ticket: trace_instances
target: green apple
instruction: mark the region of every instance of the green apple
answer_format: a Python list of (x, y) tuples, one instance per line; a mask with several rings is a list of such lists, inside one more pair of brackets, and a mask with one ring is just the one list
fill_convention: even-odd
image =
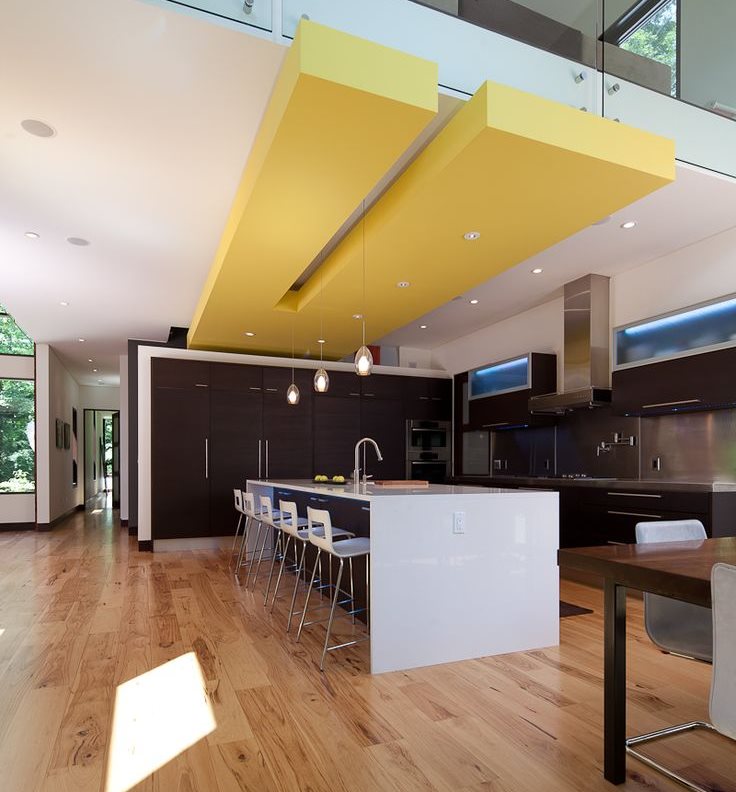
[(335, 483), (344, 483), (345, 481), (345, 477), (341, 475), (337, 475), (333, 476), (332, 481)]

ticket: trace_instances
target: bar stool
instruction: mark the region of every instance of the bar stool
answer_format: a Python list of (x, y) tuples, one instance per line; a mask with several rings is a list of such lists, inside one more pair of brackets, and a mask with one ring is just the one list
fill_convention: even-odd
[(245, 515), (243, 508), (242, 490), (235, 488), (233, 489), (234, 503), (234, 507), (238, 516), (235, 535), (233, 541), (228, 566), (229, 570), (232, 566), (233, 560), (235, 556), (235, 550), (242, 522)]
[[(345, 601), (351, 602), (351, 609), (348, 613), (355, 624), (355, 614), (361, 611), (355, 609), (354, 593), (353, 558), (366, 557), (366, 612), (368, 611), (370, 538), (364, 537), (356, 537), (333, 543), (333, 531), (329, 511), (308, 507), (308, 540), (318, 549), (296, 640), (299, 641), (303, 628), (318, 621), (305, 621), (308, 609), (309, 600), (318, 564), (322, 551), (339, 560), (339, 568), (328, 620), (324, 646), (320, 663), (320, 670), (324, 670), (324, 663), (327, 652), (355, 645), (369, 639), (368, 635), (361, 638), (330, 646), (329, 639), (339, 597), (345, 559), (348, 559), (350, 568), (350, 599)], [(322, 530), (318, 532), (317, 526), (321, 526)]]
[[(298, 517), (295, 503), (280, 500), (278, 513), (280, 514), (280, 519), (275, 521), (273, 526), (278, 532), (277, 544), (281, 547), (281, 559), (275, 592), (277, 593), (278, 585), (286, 563), (288, 547), (294, 532), (305, 529), (308, 523), (307, 519)], [(272, 553), (270, 569), (264, 599), (264, 607), (266, 606), (274, 569), (275, 562), (277, 557), (276, 553)], [(285, 503), (293, 507), (293, 511), (284, 511)]]
[[(259, 498), (260, 511), (256, 515), (258, 526), (254, 548), (254, 553), (258, 553), (258, 544), (261, 539), (261, 535), (263, 535), (260, 552), (258, 555), (258, 562), (255, 566), (252, 578), (254, 590), (259, 573), (269, 534), (274, 529), (278, 531), (276, 542), (272, 550), (272, 557), (275, 557), (277, 553), (280, 553), (282, 532), (279, 529), (279, 523), (281, 519), (281, 513), (277, 510), (273, 509), (270, 496), (262, 495)], [(250, 566), (254, 566), (254, 559)], [(246, 589), (248, 585), (248, 581), (246, 579)]]
[[(298, 517), (296, 502), (280, 500), (279, 507), (282, 517), (280, 526), (286, 536), (286, 541), (283, 552), (283, 556), (275, 586), (270, 610), (273, 611), (285, 565), (288, 548), (293, 538), (295, 551), (299, 559), (295, 571), (295, 581), (287, 621), (286, 632), (290, 630), (291, 622), (294, 614), (294, 610), (299, 583), (304, 566), (306, 548), (309, 541), (308, 520)], [(348, 539), (354, 537), (354, 533), (332, 526), (332, 533), (333, 539)], [(314, 531), (323, 536), (325, 530), (321, 527), (315, 526)], [(301, 552), (296, 549), (299, 541), (302, 545)]]
[[(239, 580), (240, 570), (242, 566), (248, 566), (248, 555), (247, 544), (253, 522), (258, 522), (258, 516), (255, 510), (254, 494), (246, 491), (241, 491), (241, 498), (243, 513), (245, 517), (245, 521), (241, 543), (235, 570), (235, 575)], [(248, 580), (249, 570), (246, 576), (246, 589)]]

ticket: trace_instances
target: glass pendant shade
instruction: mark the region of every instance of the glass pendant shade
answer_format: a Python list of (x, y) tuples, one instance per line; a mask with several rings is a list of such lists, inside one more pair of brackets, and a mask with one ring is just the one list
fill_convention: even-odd
[(300, 397), (300, 393), (298, 388), (294, 382), (288, 387), (286, 395), (287, 400), (288, 404), (293, 406), (298, 404)]
[(321, 393), (327, 392), (329, 385), (329, 376), (326, 370), (322, 366), (315, 372), (314, 379), (314, 388), (316, 392)]
[(362, 376), (367, 376), (371, 374), (373, 363), (373, 358), (369, 348), (365, 345), (362, 345), (356, 353), (355, 358), (355, 367), (357, 375)]

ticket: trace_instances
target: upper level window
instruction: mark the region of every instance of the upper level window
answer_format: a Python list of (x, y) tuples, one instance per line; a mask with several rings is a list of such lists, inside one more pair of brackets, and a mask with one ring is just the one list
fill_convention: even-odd
[(34, 384), (33, 380), (9, 379), (0, 379), (0, 493), (22, 493), (33, 492), (35, 488), (34, 452), (35, 448), (35, 417)]
[(679, 0), (641, 0), (633, 5), (604, 34), (605, 40), (639, 56), (665, 64), (670, 67), (672, 76), (671, 89), (671, 96), (678, 96), (677, 74), (678, 70), (678, 12)]
[(18, 326), (2, 305), (0, 305), (0, 354), (30, 356), (34, 355), (34, 343)]

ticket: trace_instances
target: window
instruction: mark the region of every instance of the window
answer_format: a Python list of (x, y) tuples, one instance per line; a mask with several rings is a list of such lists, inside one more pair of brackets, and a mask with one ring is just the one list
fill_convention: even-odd
[(677, 80), (678, 62), (678, 12), (679, 0), (642, 0), (631, 8), (611, 26), (604, 36), (605, 40), (635, 54), (664, 64), (670, 67), (672, 76), (671, 85), (671, 96), (677, 96), (678, 92)]
[(35, 418), (34, 385), (33, 380), (7, 379), (0, 379), (0, 493), (27, 493), (35, 491), (34, 451), (35, 445)]
[(34, 343), (18, 326), (2, 305), (0, 305), (0, 354), (31, 356), (34, 355)]

